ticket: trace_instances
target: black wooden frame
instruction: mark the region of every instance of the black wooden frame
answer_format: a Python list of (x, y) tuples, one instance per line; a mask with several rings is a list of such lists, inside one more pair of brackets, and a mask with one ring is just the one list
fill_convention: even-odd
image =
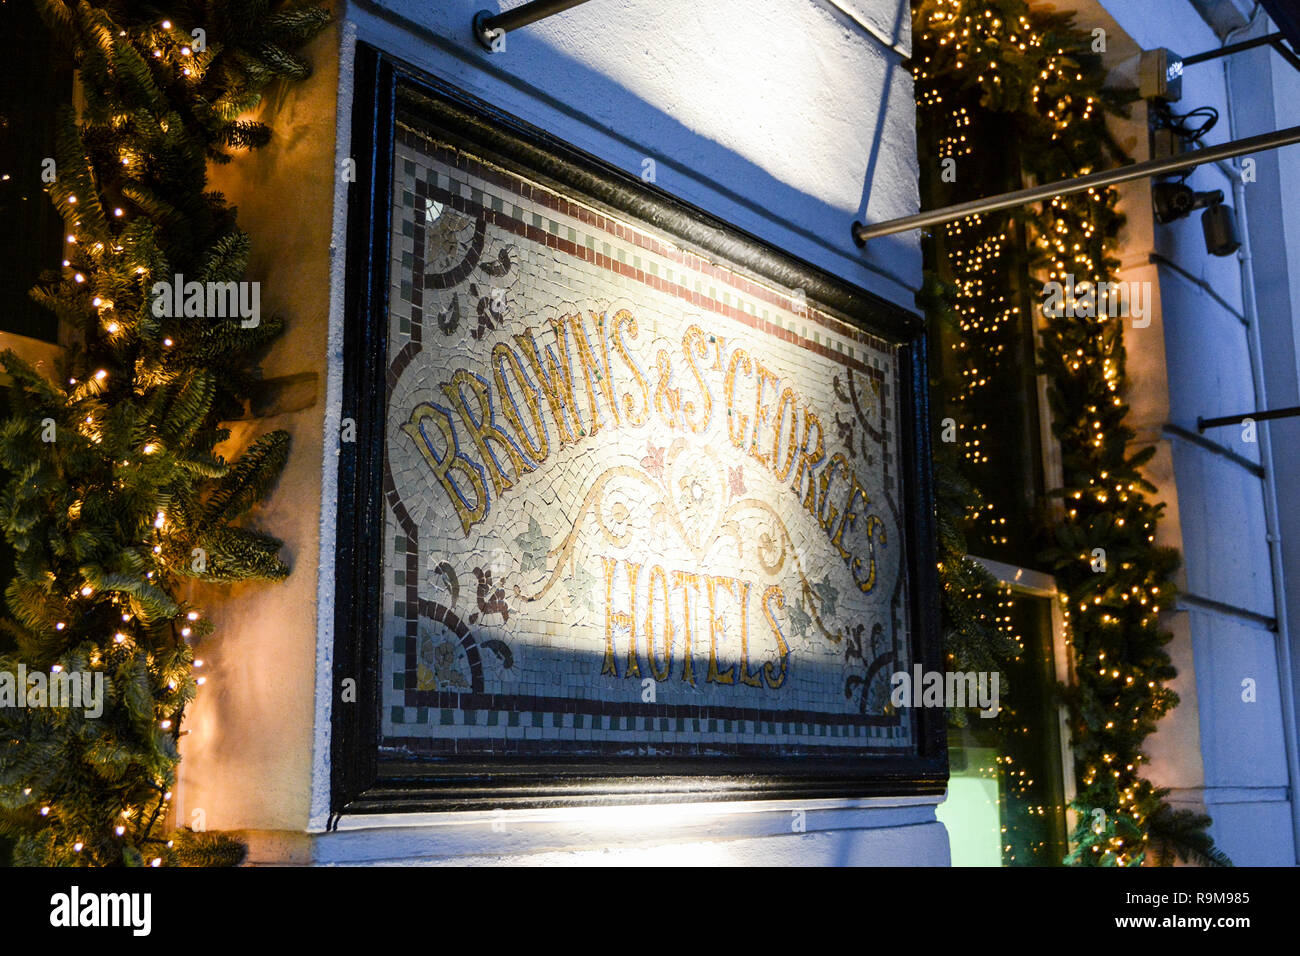
[[(447, 141), (511, 162), (530, 176), (582, 194), (585, 199), (655, 225), (689, 245), (718, 254), (740, 269), (796, 289), (900, 347), (903, 423), (901, 431), (913, 660), (930, 670), (942, 670), (924, 325), (921, 318), (783, 252), (452, 87), (363, 44), (358, 46), (352, 123), (357, 179), (349, 188), (343, 416), (355, 419), (357, 441), (340, 444), (331, 764), (331, 820), (338, 814), (714, 800), (843, 798), (944, 792), (948, 774), (944, 710), (918, 708), (915, 753), (902, 756), (584, 758), (480, 757), (398, 762), (380, 759), (383, 499), (382, 488), (394, 126), (398, 101), (419, 107)], [(344, 702), (344, 680), (354, 680), (355, 702)]]

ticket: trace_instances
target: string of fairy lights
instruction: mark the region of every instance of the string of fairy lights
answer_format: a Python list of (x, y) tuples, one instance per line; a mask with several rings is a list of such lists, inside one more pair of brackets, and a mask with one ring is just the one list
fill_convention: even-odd
[[(148, 301), (146, 291), (152, 285), (152, 262), (130, 265), (122, 237), (128, 234), (133, 217), (126, 206), (112, 206), (111, 219), (103, 215), (99, 196), (90, 196), (93, 211), (98, 212), (92, 236), (82, 237), (81, 201), (75, 193), (50, 190), (57, 208), (71, 227), (65, 238), (66, 250), (62, 265), (76, 285), (86, 289), (91, 307), (97, 315), (105, 349), (117, 359), (139, 347), (140, 321)], [(207, 678), (190, 673), (205, 663), (187, 651), (171, 659), (169, 668), (153, 651), (154, 640), (144, 626), (139, 631), (130, 626), (140, 620), (129, 608), (130, 602), (115, 595), (109, 599), (120, 612), (120, 625), (104, 648), (91, 651), (90, 666), (112, 671), (142, 650), (149, 670), (158, 670), (165, 690), (155, 697), (155, 725), (177, 744), (186, 732), (180, 727), (194, 688), (205, 685)], [(176, 29), (170, 20), (161, 20), (155, 28), (145, 26), (134, 39), (153, 46), (152, 56), (174, 66), (181, 76), (200, 80), (212, 57), (193, 53), (190, 35)], [(140, 843), (174, 847), (174, 840), (152, 837), (154, 826), (165, 815), (173, 796), (169, 779), (150, 781), (158, 796), (154, 807), (126, 806), (119, 811), (121, 822), (113, 827), (114, 836), (125, 839), (130, 825), (138, 830), (132, 836)], [(85, 382), (69, 377), (69, 404), (89, 403), (96, 409), (79, 421), (81, 433), (93, 443), (102, 443), (101, 420), (113, 386), (108, 369), (99, 367)], [(167, 555), (169, 523), (165, 511), (158, 510), (149, 526), (150, 534), (144, 543), (156, 560), (154, 568), (144, 573), (149, 583), (171, 574), (176, 555)], [(70, 595), (72, 618), (84, 620), (91, 615), (84, 604), (97, 598), (95, 583), (88, 581)], [(189, 643), (195, 636), (201, 617), (199, 611), (181, 608), (177, 611), (179, 642)], [(146, 159), (124, 145), (118, 149), (118, 160), (128, 176)], [(161, 447), (157, 438), (144, 440), (139, 454), (154, 455)], [(117, 277), (125, 271), (136, 280), (132, 287), (123, 290)], [(119, 314), (114, 299), (125, 295), (132, 304)], [(159, 382), (169, 373), (160, 365), (148, 379)], [(84, 838), (73, 841), (72, 852), (79, 854), (87, 848)], [(146, 863), (154, 868), (163, 864), (162, 856), (151, 856)], [(48, 803), (37, 811), (47, 818), (53, 809)], [(173, 347), (173, 339), (162, 337), (163, 351)], [(121, 129), (128, 117), (118, 116), (113, 124)], [(64, 631), (68, 623), (56, 621), (55, 631)], [(78, 502), (74, 504), (69, 517), (79, 517)], [(133, 467), (130, 458), (120, 461), (121, 468)], [(124, 387), (139, 387), (140, 382), (125, 382)], [(119, 30), (118, 37), (128, 38), (127, 30)], [(125, 484), (119, 477), (114, 483), (119, 489)]]
[[(181, 597), (188, 581), (275, 579), (286, 575), (275, 538), (231, 523), (258, 502), (282, 467), (289, 437), (281, 431), (263, 435), (229, 463), (215, 450), (230, 434), (217, 421), (236, 406), (246, 362), (281, 326), (275, 319), (250, 330), (231, 320), (182, 321), (155, 313), (149, 290), (182, 272), (225, 281), (242, 276), (249, 246), (224, 198), (205, 190), (207, 163), (229, 161), (229, 150), (262, 145), (269, 129), (246, 118), (268, 83), (279, 77), (304, 78), (310, 67), (292, 53), (329, 22), (325, 8), (237, 1), (217, 7), (177, 9), (200, 25), (156, 16), (153, 5), (70, 6), (61, 0), (35, 0), (40, 17), (78, 63), (83, 96), (76, 115), (62, 113), (55, 129), (57, 172), (45, 189), (66, 226), (62, 277), (33, 290), (33, 297), (63, 320), (76, 347), (69, 350), (68, 379), (54, 384), (14, 355), (0, 357), (15, 382), (13, 415), (0, 432), (8, 469), (33, 461), (43, 481), (7, 477), (6, 494), (31, 512), (8, 520), (7, 533), (19, 557), (8, 605), (26, 632), (17, 658), (37, 668), (104, 673), (111, 682), (99, 721), (46, 716), (23, 729), (3, 755), (7, 778), (21, 781), (5, 798), (4, 829), (16, 837), (15, 858), (41, 864), (160, 866), (172, 862), (228, 863), (243, 858), (243, 846), (230, 838), (169, 828), (185, 710), (208, 680), (193, 650), (213, 630), (211, 621)], [(58, 433), (41, 438), (31, 422)]]
[[(1146, 497), (1153, 489), (1138, 472), (1148, 453), (1130, 453), (1122, 317), (1078, 317), (1068, 298), (1061, 315), (1038, 314), (1040, 370), (1047, 379), (1053, 433), (1062, 453), (1062, 506), (1051, 521), (1055, 544), (1043, 557), (1053, 565), (1075, 666), (1074, 684), (1068, 695), (1078, 787), (1069, 864), (1133, 865), (1143, 862), (1148, 838), (1144, 825), (1162, 799), (1142, 773), (1142, 742), (1177, 699), (1165, 684), (1173, 676), (1158, 615), (1170, 600), (1176, 555), (1155, 544), (1161, 507)], [(924, 0), (914, 5), (914, 73), (920, 121), (935, 131), (939, 159), (971, 159), (976, 148), (998, 148), (979, 135), (997, 119), (1015, 124), (1022, 173), (1040, 182), (1079, 176), (1115, 163), (1104, 128), (1108, 100), (1100, 70), (1084, 66), (1091, 37), (1071, 29), (1067, 17), (1030, 9), (1022, 0)], [(960, 367), (960, 391), (948, 399), (964, 412), (959, 428), (964, 464), (976, 486), (999, 449), (991, 448), (979, 411), (989, 389), (1001, 387), (1006, 336), (1022, 319), (1013, 292), (1019, 281), (1072, 281), (1076, 296), (1113, 277), (1115, 238), (1122, 221), (1111, 190), (1092, 190), (1007, 214), (968, 217), (941, 227), (947, 306), (957, 315), (959, 332), (948, 345)], [(1012, 215), (1024, 227), (1031, 276), (1014, 275)], [(1004, 519), (985, 503), (977, 516), (988, 540), (1005, 542)], [(1002, 765), (1002, 779), (1015, 786), (1021, 773)]]

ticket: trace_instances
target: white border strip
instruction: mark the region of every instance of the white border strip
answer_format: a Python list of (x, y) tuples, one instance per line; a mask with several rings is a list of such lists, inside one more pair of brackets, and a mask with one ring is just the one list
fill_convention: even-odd
[(786, 813), (797, 810), (812, 811), (839, 810), (875, 810), (937, 806), (944, 797), (936, 795), (838, 799), (640, 804), (478, 811), (438, 811), (406, 813), (343, 815), (337, 825), (337, 832), (416, 827), (480, 825), (506, 819), (512, 826), (527, 823), (577, 823), (620, 822), (632, 817), (651, 817), (662, 815), (697, 821), (703, 818), (768, 813)]
[(317, 636), (311, 793), (308, 832), (324, 832), (330, 810), (332, 713), (335, 630), (338, 463), (343, 374), (346, 243), (348, 190), (352, 185), (341, 174), (344, 162), (350, 159), (357, 28), (352, 20), (343, 20), (340, 34), (333, 215), (331, 231), (329, 307), (323, 445), (321, 468), (321, 497), (317, 597)]

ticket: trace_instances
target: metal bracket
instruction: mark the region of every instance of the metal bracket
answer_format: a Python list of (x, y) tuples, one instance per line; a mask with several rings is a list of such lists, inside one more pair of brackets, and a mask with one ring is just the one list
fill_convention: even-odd
[(530, 0), (532, 1), (502, 12), (495, 12), (485, 9), (476, 13), (472, 20), (472, 29), (477, 40), (488, 52), (498, 52), (503, 48), (498, 42), (509, 32), (588, 1), (586, 0)]
[(489, 28), (486, 22), (495, 15), (489, 10), (485, 9), (477, 12), (472, 19), (472, 27), (476, 39), (483, 48), (489, 52), (496, 52), (493, 48), (493, 44), (499, 35), (504, 32)]

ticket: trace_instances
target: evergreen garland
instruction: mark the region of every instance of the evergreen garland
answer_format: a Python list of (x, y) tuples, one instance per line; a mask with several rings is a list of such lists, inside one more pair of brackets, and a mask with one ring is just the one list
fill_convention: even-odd
[[(1142, 776), (1143, 742), (1178, 699), (1167, 685), (1176, 673), (1164, 648), (1172, 636), (1159, 623), (1158, 611), (1171, 605), (1178, 554), (1154, 543), (1163, 506), (1147, 497), (1155, 490), (1139, 472), (1155, 450), (1130, 450), (1134, 434), (1127, 421), (1123, 317), (1076, 317), (1067, 300), (1064, 315), (1047, 316), (1037, 356), (1048, 382), (1053, 431), (1062, 453), (1064, 485), (1052, 493), (1064, 503), (1050, 530), (1053, 543), (1044, 555), (1062, 592), (1075, 668), (1075, 683), (1067, 691), (1078, 782), (1073, 850), (1065, 862), (1076, 865), (1137, 865), (1179, 858), (1218, 864), (1227, 862), (1205, 833), (1209, 818), (1170, 808), (1162, 791)], [(940, 158), (968, 156), (976, 142), (994, 150), (991, 128), (1017, 136), (1022, 176), (1034, 182), (1053, 182), (1112, 167), (1124, 159), (1104, 124), (1106, 111), (1121, 112), (1132, 95), (1106, 89), (1091, 35), (1073, 29), (1068, 17), (1033, 10), (1022, 0), (918, 0), (914, 5), (914, 58), (919, 124), (943, 144)], [(1118, 264), (1112, 253), (1122, 221), (1113, 190), (1094, 190), (1033, 206), (949, 224), (936, 237), (951, 284), (932, 283), (937, 300), (960, 316), (970, 352), (967, 362), (998, 362), (998, 348), (980, 351), (1016, 304), (1007, 299), (1009, 233), (1022, 226), (1031, 258), (1019, 271), (1032, 270), (1040, 283), (1073, 276), (1077, 285), (1113, 280)], [(973, 438), (966, 438), (967, 460), (972, 458)], [(973, 374), (968, 391), (986, 380)]]
[(239, 417), (257, 356), (282, 328), (275, 317), (244, 328), (239, 317), (155, 316), (151, 292), (157, 281), (243, 282), (251, 243), (221, 195), (206, 191), (206, 165), (268, 142), (270, 129), (245, 119), (271, 81), (304, 79), (311, 70), (296, 52), (329, 21), (324, 8), (266, 0), (177, 0), (164, 10), (152, 2), (35, 0), (40, 13), (77, 68), (85, 105), (59, 115), (55, 181), (46, 188), (65, 221), (68, 240), (64, 269), (45, 280), (32, 296), (58, 316), (72, 342), (59, 381), (50, 381), (10, 351), (0, 357), (13, 382), (12, 415), (0, 425), (0, 464), (8, 474), (0, 493), (0, 525), (16, 551), (16, 574), (5, 592), (13, 619), (3, 623), (17, 649), (0, 657), (0, 671), (99, 673), (105, 677), (104, 712), (96, 719), (75, 708), (0, 708), (0, 830), (15, 838), (15, 863), (45, 865), (230, 865), (243, 859), (243, 845), (218, 833), (165, 832), (184, 712), (201, 682), (191, 645), (212, 626), (180, 597), (187, 583), (283, 578), (279, 540), (238, 523), (275, 483), (287, 456), (288, 434), (264, 434), (231, 463), (215, 450), (230, 434), (219, 422)]

